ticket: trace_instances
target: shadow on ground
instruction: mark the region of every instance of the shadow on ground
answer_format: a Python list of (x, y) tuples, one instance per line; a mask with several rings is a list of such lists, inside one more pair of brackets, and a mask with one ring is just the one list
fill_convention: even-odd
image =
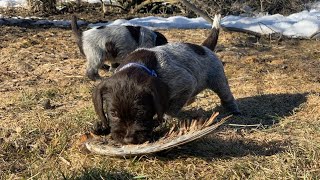
[(172, 160), (172, 159), (181, 158), (198, 157), (210, 161), (215, 158), (223, 159), (227, 159), (233, 157), (241, 157), (249, 155), (262, 156), (270, 156), (284, 151), (289, 142), (283, 141), (258, 142), (248, 140), (244, 140), (239, 138), (231, 139), (226, 140), (218, 137), (208, 137), (204, 138), (195, 142), (176, 148), (163, 152), (156, 154), (161, 158)]
[[(171, 159), (194, 156), (192, 157), (199, 157), (207, 160), (211, 160), (214, 158), (219, 158), (240, 157), (248, 155), (253, 155), (270, 156), (282, 152), (289, 142), (285, 140), (270, 141), (266, 142), (247, 140), (239, 135), (232, 137), (223, 138), (218, 136), (210, 136), (210, 135), (205, 138), (199, 140), (195, 142), (164, 152), (157, 154), (158, 156)], [(278, 123), (283, 118), (292, 114), (295, 109), (299, 107), (302, 103), (306, 102), (306, 94), (270, 94), (266, 95), (262, 95), (238, 99), (238, 103), (243, 115), (229, 118), (231, 119), (226, 124), (232, 123), (241, 125), (256, 124), (260, 124), (265, 127)], [(207, 112), (202, 109), (195, 110), (184, 111), (181, 116), (185, 116), (189, 115), (194, 117), (200, 114), (209, 117), (213, 111)], [(236, 131), (235, 127), (229, 126), (225, 126), (226, 129), (233, 129)], [(215, 111), (221, 111), (222, 107), (218, 107)], [(226, 116), (226, 113), (221, 112), (221, 117)]]
[[(243, 98), (237, 99), (238, 106), (242, 114), (239, 116), (234, 116), (226, 123), (234, 123), (244, 125), (258, 124), (265, 125), (272, 125), (278, 123), (280, 119), (291, 115), (295, 109), (299, 107), (302, 103), (306, 102), (307, 93), (302, 94), (271, 94), (261, 95)], [(220, 112), (220, 118), (224, 117), (229, 114), (221, 107), (217, 107), (210, 111), (206, 111), (202, 109), (193, 109), (184, 111), (179, 114), (179, 118), (184, 119), (196, 119), (200, 117), (204, 117), (209, 118), (213, 112)]]
[(95, 168), (93, 169), (86, 170), (88, 169), (83, 170), (82, 174), (76, 177), (68, 178), (64, 178), (67, 179), (84, 180), (88, 180), (105, 179), (110, 179), (114, 180), (119, 179), (134, 179), (135, 176), (132, 175), (126, 172), (118, 171), (108, 171)]
[(292, 115), (295, 109), (299, 107), (302, 103), (306, 102), (307, 98), (306, 99), (307, 93), (301, 94), (269, 94), (250, 97), (242, 98), (237, 100), (240, 109), (243, 115), (236, 117), (232, 118), (232, 120), (228, 123), (247, 124), (253, 124), (272, 125), (278, 123), (280, 119)]

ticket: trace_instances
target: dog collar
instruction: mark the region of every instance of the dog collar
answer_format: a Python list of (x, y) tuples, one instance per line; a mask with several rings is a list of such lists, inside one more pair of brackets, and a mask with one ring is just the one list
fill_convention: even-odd
[(147, 67), (139, 63), (129, 63), (125, 65), (118, 70), (115, 72), (117, 72), (121, 71), (130, 67), (136, 67), (140, 68), (144, 70), (150, 75), (156, 77), (157, 77), (157, 72), (156, 74), (155, 70), (147, 68)]

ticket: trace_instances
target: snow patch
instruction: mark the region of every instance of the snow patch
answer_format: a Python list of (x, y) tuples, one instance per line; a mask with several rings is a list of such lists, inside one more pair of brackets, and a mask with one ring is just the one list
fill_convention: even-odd
[[(296, 37), (309, 38), (315, 33), (320, 31), (320, 2), (317, 2), (309, 6), (314, 9), (307, 10), (297, 13), (292, 14), (288, 16), (284, 16), (280, 14), (268, 15), (263, 15), (261, 14), (254, 17), (232, 16), (232, 15), (224, 17), (221, 21), (221, 26), (248, 30), (262, 34), (266, 34), (279, 33), (289, 37)], [(181, 16), (174, 16), (166, 18), (153, 16), (148, 16), (150, 17), (136, 18), (129, 20), (119, 19), (112, 22), (104, 23), (89, 24), (88, 26), (93, 28), (98, 26), (123, 25), (142, 26), (154, 29), (199, 29), (197, 28), (206, 29), (212, 28), (210, 24), (202, 18), (189, 18)], [(70, 26), (70, 21), (56, 20), (50, 21), (35, 17), (30, 17), (24, 18), (20, 17), (12, 18), (7, 18), (1, 15), (0, 16), (0, 24), (6, 24), (10, 23), (13, 24), (22, 23), (34, 25), (50, 25), (67, 27)], [(10, 4), (14, 6), (25, 4), (26, 0), (0, 0), (0, 6)], [(99, 0), (88, 0), (89, 3), (99, 2)], [(87, 23), (79, 21), (80, 24), (85, 24)]]

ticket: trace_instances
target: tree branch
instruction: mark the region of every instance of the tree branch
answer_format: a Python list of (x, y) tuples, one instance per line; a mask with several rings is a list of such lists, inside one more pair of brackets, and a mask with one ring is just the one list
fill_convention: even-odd
[(197, 7), (186, 0), (180, 0), (181, 4), (182, 3), (188, 8), (193, 11), (201, 17), (203, 18), (211, 24), (213, 23), (213, 21), (211, 17), (209, 17), (209, 15), (203, 11), (198, 8)]

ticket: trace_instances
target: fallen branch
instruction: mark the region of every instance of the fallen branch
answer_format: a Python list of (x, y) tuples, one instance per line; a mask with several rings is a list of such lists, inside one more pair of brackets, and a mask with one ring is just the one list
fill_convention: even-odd
[(252, 31), (248, 30), (235, 27), (230, 27), (222, 26), (221, 24), (222, 29), (226, 31), (237, 32), (243, 33), (256, 36), (257, 38), (261, 38), (262, 34)]
[(262, 124), (254, 124), (250, 125), (236, 124), (227, 124), (228, 126), (239, 127), (258, 127), (256, 128), (263, 126)]
[[(197, 14), (211, 24), (213, 23), (213, 21), (211, 17), (208, 14), (186, 0), (180, 0), (180, 2), (186, 6), (189, 9)], [(257, 38), (261, 38), (263, 35), (259, 33), (249, 30), (233, 27), (228, 27), (221, 25), (222, 29), (226, 31), (237, 32), (243, 33), (256, 36)]]
[(320, 39), (320, 30), (316, 32), (310, 36), (310, 39)]
[(127, 12), (129, 11), (123, 7), (119, 5), (109, 4), (105, 4), (104, 6), (112, 7), (119, 8), (124, 11)]
[[(193, 11), (201, 17), (205, 19), (205, 20), (211, 24), (213, 23), (213, 21), (211, 17), (208, 14), (186, 0), (180, 0), (181, 4), (182, 3), (188, 8)], [(222, 29), (226, 31), (239, 32), (248, 34), (253, 35), (259, 38), (261, 37), (261, 34), (252, 31), (239, 28), (232, 27), (228, 27), (224, 26), (221, 25)]]
[(133, 10), (134, 13), (136, 13), (145, 6), (152, 3), (163, 2), (174, 3), (178, 1), (176, 0), (147, 0), (143, 2), (136, 6)]
[(203, 18), (211, 24), (213, 23), (213, 21), (211, 17), (209, 17), (209, 15), (205, 12), (201, 10), (197, 7), (186, 0), (181, 0), (179, 1), (183, 4), (192, 11), (193, 11), (201, 17)]
[(104, 18), (107, 12), (107, 7), (112, 7), (119, 8), (124, 11), (127, 12), (129, 11), (123, 7), (119, 5), (115, 5), (111, 3), (112, 1), (109, 2), (112, 4), (107, 4), (102, 0), (100, 0), (102, 8), (102, 13)]

